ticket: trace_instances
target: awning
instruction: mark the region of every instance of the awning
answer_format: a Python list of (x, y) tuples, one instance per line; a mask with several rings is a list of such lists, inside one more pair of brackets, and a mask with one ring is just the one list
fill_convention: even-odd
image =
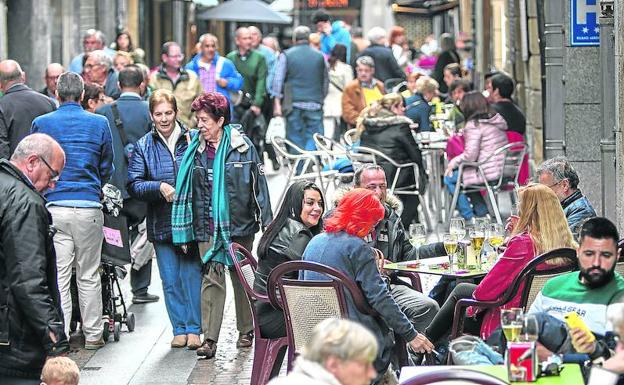
[(291, 24), (292, 18), (272, 9), (264, 2), (257, 0), (231, 0), (224, 2), (213, 8), (207, 10), (198, 14), (197, 18), (201, 20), (209, 20), (232, 21), (278, 24)]

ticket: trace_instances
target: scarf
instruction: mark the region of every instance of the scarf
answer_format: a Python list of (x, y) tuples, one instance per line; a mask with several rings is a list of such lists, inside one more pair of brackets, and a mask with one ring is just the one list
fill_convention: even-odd
[[(230, 218), (227, 187), (225, 180), (225, 163), (230, 144), (231, 126), (227, 125), (223, 129), (223, 135), (216, 152), (213, 164), (212, 209), (214, 226), (212, 247), (201, 257), (203, 263), (214, 262), (229, 266), (233, 264), (228, 251), (231, 242), (230, 233)], [(199, 134), (194, 137), (185, 154), (181, 163), (175, 186), (179, 186), (172, 208), (172, 232), (174, 244), (183, 244), (194, 241), (192, 209), (192, 177), (195, 153), (199, 145)]]

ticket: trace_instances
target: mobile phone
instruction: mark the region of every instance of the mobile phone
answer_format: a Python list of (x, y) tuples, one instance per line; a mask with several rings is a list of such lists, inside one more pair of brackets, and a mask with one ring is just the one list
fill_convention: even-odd
[(566, 323), (569, 329), (579, 328), (591, 336), (590, 339), (592, 342), (596, 339), (594, 335), (579, 315), (575, 312), (570, 312), (566, 314), (565, 313), (564, 318)]

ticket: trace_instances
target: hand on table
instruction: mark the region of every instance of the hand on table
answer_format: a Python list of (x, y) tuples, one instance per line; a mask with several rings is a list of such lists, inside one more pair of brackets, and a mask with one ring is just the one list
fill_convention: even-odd
[(591, 332), (587, 332), (579, 328), (574, 328), (569, 331), (570, 336), (572, 344), (576, 352), (589, 354), (593, 353), (596, 349), (596, 339)]
[(418, 333), (416, 337), (412, 340), (408, 342), (412, 350), (417, 353), (432, 353), (434, 346), (427, 338), (424, 334)]

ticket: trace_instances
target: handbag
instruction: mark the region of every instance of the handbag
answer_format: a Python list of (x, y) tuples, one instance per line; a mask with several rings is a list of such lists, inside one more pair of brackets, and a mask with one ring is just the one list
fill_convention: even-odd
[(276, 136), (284, 138), (286, 135), (286, 128), (285, 119), (280, 116), (276, 116), (270, 119), (266, 132), (265, 137), (265, 143), (272, 143), (272, 139)]

